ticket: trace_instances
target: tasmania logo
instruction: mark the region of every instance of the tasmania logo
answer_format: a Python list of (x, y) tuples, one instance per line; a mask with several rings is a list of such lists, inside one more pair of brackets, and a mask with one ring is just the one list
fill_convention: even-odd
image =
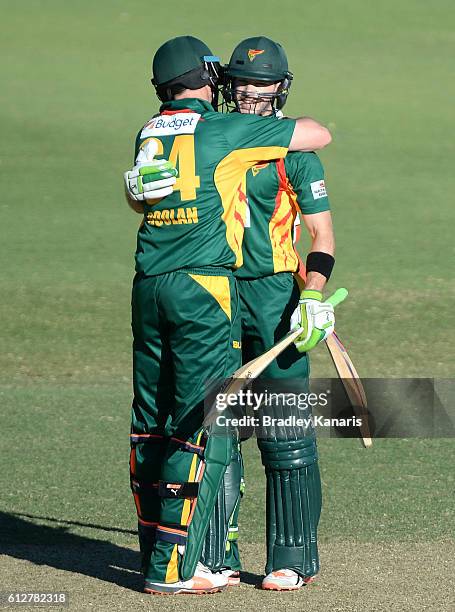
[(261, 163), (263, 164), (258, 164), (252, 167), (252, 172), (253, 176), (256, 176), (260, 171), (261, 170), (269, 165), (269, 163)]
[(265, 50), (249, 49), (248, 52), (248, 57), (251, 63), (258, 55), (259, 55), (265, 52)]

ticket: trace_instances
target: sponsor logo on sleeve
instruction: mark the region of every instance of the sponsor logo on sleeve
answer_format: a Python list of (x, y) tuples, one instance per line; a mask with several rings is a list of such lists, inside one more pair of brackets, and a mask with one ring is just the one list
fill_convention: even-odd
[(172, 115), (161, 115), (150, 120), (144, 127), (141, 133), (141, 138), (183, 134), (190, 134), (194, 133), (198, 122), (201, 116), (197, 113), (179, 113)]
[(310, 185), (313, 197), (316, 200), (322, 198), (327, 197), (327, 194), (324, 180), (319, 180), (321, 181), (316, 181), (311, 183)]

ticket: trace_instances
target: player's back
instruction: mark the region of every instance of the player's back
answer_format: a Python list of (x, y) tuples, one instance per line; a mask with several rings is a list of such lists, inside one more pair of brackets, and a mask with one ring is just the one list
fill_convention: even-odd
[(138, 246), (136, 254), (136, 269), (148, 275), (155, 275), (183, 268), (205, 267), (209, 266), (234, 268), (241, 264), (241, 246), (246, 213), (245, 176), (247, 169), (259, 160), (285, 155), (296, 123), (291, 121), (279, 128), (272, 121), (254, 116), (224, 115), (215, 112), (209, 103), (199, 99), (190, 98), (166, 103), (161, 107), (161, 113), (150, 120), (139, 132), (136, 143), (136, 154), (145, 143), (153, 138), (158, 148), (157, 157), (168, 158), (178, 169), (179, 174), (173, 194), (157, 202), (145, 202), (144, 222), (138, 233)]

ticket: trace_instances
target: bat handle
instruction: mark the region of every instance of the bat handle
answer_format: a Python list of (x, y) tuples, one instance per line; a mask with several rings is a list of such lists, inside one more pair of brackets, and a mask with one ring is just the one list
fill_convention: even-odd
[(345, 300), (348, 295), (348, 293), (347, 289), (343, 288), (339, 288), (328, 298), (327, 298), (326, 302), (330, 303), (333, 307), (335, 307), (343, 301)]

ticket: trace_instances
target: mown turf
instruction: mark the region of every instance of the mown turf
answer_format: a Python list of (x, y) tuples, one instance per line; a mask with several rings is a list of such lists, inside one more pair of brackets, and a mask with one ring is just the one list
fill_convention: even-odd
[[(28, 538), (22, 534), (22, 520), (68, 531), (85, 537), (109, 539), (120, 544), (129, 544), (134, 541), (135, 515), (129, 488), (127, 459), (128, 455), (129, 393), (126, 385), (115, 385), (48, 387), (35, 385), (22, 389), (3, 389), (0, 396), (3, 405), (1, 464), (8, 467), (0, 476), (0, 509), (7, 526), (0, 527), (1, 537), (26, 543)], [(365, 451), (357, 440), (321, 439), (320, 444), (324, 505), (320, 534), (322, 541), (349, 540), (366, 542), (431, 541), (443, 539), (453, 534), (455, 527), (452, 509), (453, 485), (452, 440), (376, 440), (372, 450)], [(248, 543), (264, 538), (264, 477), (255, 441), (250, 439), (244, 446), (247, 490), (241, 516), (242, 538)], [(41, 543), (52, 543), (47, 529)]]
[[(189, 29), (204, 38), (225, 58), (236, 41), (251, 33), (263, 31), (286, 44), (295, 79), (287, 109), (292, 114), (309, 113), (330, 124), (335, 142), (322, 153), (333, 207), (338, 246), (337, 263), (331, 286), (347, 285), (351, 297), (339, 310), (339, 330), (365, 376), (453, 376), (453, 308), (454, 251), (451, 233), (455, 214), (450, 198), (454, 191), (454, 145), (450, 134), (454, 82), (449, 76), (454, 15), (453, 4), (443, 0), (430, 4), (386, 0), (375, 6), (354, 0), (344, 3), (323, 1), (292, 13), (292, 21), (275, 19), (276, 4), (263, 2), (259, 12), (234, 2), (226, 15), (219, 1), (195, 11), (192, 3), (182, 1), (170, 20), (167, 10), (144, 1), (91, 3), (85, 0), (69, 5), (53, 0), (14, 0), (3, 15), (0, 48), (2, 55), (1, 127), (2, 215), (2, 329), (9, 350), (2, 353), (1, 374), (8, 380), (20, 370), (28, 381), (28, 372), (46, 368), (43, 352), (77, 371), (112, 348), (111, 356), (124, 374), (129, 333), (127, 312), (137, 218), (123, 203), (121, 172), (130, 164), (134, 134), (143, 121), (158, 107), (147, 78), (152, 51), (167, 37)], [(84, 337), (92, 327), (102, 333), (95, 355), (86, 353)], [(72, 321), (57, 338), (66, 314)]]
[[(0, 129), (0, 268), (0, 542), (2, 587), (53, 587), (71, 591), (74, 609), (127, 609), (163, 606), (133, 591), (138, 585), (133, 506), (128, 489), (127, 440), (131, 386), (129, 304), (136, 230), (139, 220), (123, 203), (122, 172), (130, 165), (135, 131), (158, 107), (147, 76), (154, 49), (167, 38), (187, 32), (205, 39), (225, 60), (239, 39), (263, 32), (286, 46), (295, 79), (287, 108), (289, 114), (311, 114), (330, 125), (335, 142), (322, 154), (334, 215), (337, 240), (337, 263), (330, 287), (347, 286), (351, 297), (338, 309), (337, 328), (360, 372), (366, 376), (454, 378), (453, 247), (454, 142), (451, 137), (455, 83), (452, 77), (455, 18), (454, 2), (326, 0), (311, 4), (294, 1), (250, 3), (214, 0), (208, 5), (183, 0), (171, 8), (144, 0), (80, 0), (72, 4), (54, 0), (3, 0), (0, 27)], [(451, 440), (378, 440), (370, 452), (363, 451), (357, 440), (323, 440), (320, 444), (324, 505), (320, 533), (324, 561), (320, 585), (286, 599), (286, 608), (330, 610), (451, 610), (448, 562), (453, 531), (453, 444)], [(247, 489), (241, 522), (247, 570), (259, 574), (263, 568), (264, 507), (262, 470), (254, 441), (246, 443)], [(207, 607), (267, 609), (284, 605), (280, 595), (265, 595), (248, 586), (207, 601)], [(313, 372), (320, 377), (334, 373), (324, 348), (313, 354)]]
[(256, 588), (260, 581), (263, 563), (263, 550), (256, 544), (243, 545), (242, 550), (249, 572), (243, 574), (241, 585), (203, 598), (188, 595), (175, 597), (151, 596), (140, 593), (141, 581), (137, 571), (137, 552), (128, 547), (122, 547), (100, 542), (76, 542), (68, 540), (64, 546), (33, 547), (18, 547), (7, 556), (0, 556), (0, 570), (7, 586), (30, 590), (30, 585), (39, 585), (41, 590), (67, 591), (71, 610), (158, 610), (175, 611), (184, 608), (189, 610), (228, 611), (240, 612), (246, 609), (264, 612), (271, 609), (299, 611), (309, 609), (324, 612), (384, 612), (437, 611), (448, 612), (452, 611), (454, 582), (451, 567), (455, 549), (453, 544), (391, 544), (384, 547), (377, 544), (335, 543), (321, 546), (321, 554), (325, 564), (318, 581), (298, 592), (282, 593), (265, 592)]

